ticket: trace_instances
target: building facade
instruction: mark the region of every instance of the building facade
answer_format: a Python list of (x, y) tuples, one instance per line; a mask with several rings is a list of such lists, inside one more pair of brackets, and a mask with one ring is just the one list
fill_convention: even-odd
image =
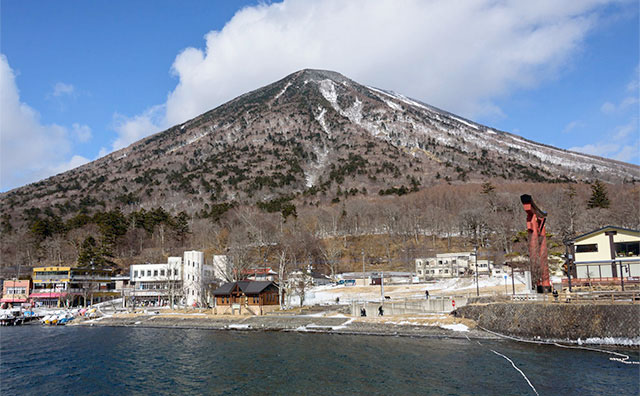
[(216, 314), (244, 314), (261, 315), (265, 313), (274, 311), (279, 309), (279, 291), (278, 287), (274, 282), (268, 281), (254, 281), (242, 280), (244, 281), (230, 282), (225, 284), (212, 292), (215, 298), (215, 310)]
[[(418, 279), (422, 281), (435, 278), (447, 278), (458, 277), (474, 273), (476, 269), (476, 258), (474, 252), (458, 252), (456, 253), (440, 253), (431, 258), (419, 258), (415, 259), (416, 273)], [(477, 259), (477, 270), (479, 275), (491, 275), (492, 264), (489, 260), (483, 259)]]
[(622, 281), (631, 282), (640, 281), (640, 231), (612, 226), (608, 226), (579, 236), (571, 241), (574, 258), (575, 274), (574, 283), (619, 283), (622, 276)]
[(0, 301), (3, 305), (17, 305), (29, 302), (29, 296), (31, 288), (31, 280), (23, 280), (12, 279), (4, 281), (3, 285), (2, 298)]
[(81, 267), (70, 267), (56, 266), (54, 267), (34, 267), (32, 277), (33, 287), (29, 298), (38, 304), (51, 307), (60, 306), (86, 305), (102, 301), (109, 298), (117, 297), (118, 293), (114, 289), (114, 285), (111, 280), (113, 273), (113, 269), (104, 269)]
[(166, 264), (135, 264), (130, 266), (130, 274), (132, 290), (130, 294), (135, 299), (136, 303), (140, 302), (156, 305), (164, 305), (183, 304), (189, 306), (205, 306), (212, 303), (210, 294), (213, 281), (214, 267), (205, 263), (204, 253), (199, 251), (185, 251), (182, 257), (169, 257)]
[(205, 264), (204, 253), (199, 251), (185, 251), (183, 258), (183, 281), (185, 298), (187, 306), (205, 306), (212, 303), (211, 296), (212, 289), (215, 285), (214, 278), (214, 266)]
[(168, 262), (161, 264), (135, 264), (130, 266), (130, 280), (131, 290), (129, 295), (136, 304), (171, 305), (182, 302), (183, 296), (183, 285), (182, 278), (183, 274), (182, 261), (182, 257), (169, 257)]

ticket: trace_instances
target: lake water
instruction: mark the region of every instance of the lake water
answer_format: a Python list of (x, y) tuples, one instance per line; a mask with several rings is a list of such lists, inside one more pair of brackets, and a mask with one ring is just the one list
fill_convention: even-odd
[[(540, 395), (640, 395), (639, 366), (612, 362), (602, 353), (504, 341), (482, 341), (480, 346), (475, 340), (433, 339), (315, 334), (248, 332), (230, 332), (198, 330), (100, 327), (45, 327), (31, 326), (0, 328), (0, 395), (79, 395), (156, 394), (331, 395), (344, 394), (374, 395), (535, 395), (526, 380), (508, 361), (491, 350), (509, 357), (525, 374)], [(638, 351), (632, 351), (632, 358), (638, 360)]]

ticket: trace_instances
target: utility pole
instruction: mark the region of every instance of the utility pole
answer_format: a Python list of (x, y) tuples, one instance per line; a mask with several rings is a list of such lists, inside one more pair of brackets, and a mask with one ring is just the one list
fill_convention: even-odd
[(513, 262), (511, 267), (512, 271), (511, 275), (512, 283), (512, 295), (515, 295), (515, 284), (514, 275), (514, 271)]
[(478, 266), (477, 262), (478, 246), (476, 245), (474, 245), (474, 249), (475, 265), (475, 277), (476, 283), (477, 295), (479, 298), (479, 291), (478, 272)]
[(573, 291), (572, 290), (571, 274), (572, 270), (573, 255), (572, 253), (573, 249), (571, 248), (572, 242), (568, 241), (563, 242), (565, 243), (565, 257), (567, 269), (567, 273), (568, 283), (569, 292)]
[(366, 284), (365, 277), (365, 257), (364, 250), (363, 248), (361, 252), (362, 254), (362, 272), (363, 286), (367, 285)]
[(381, 275), (381, 301), (384, 302), (384, 273), (382, 270)]

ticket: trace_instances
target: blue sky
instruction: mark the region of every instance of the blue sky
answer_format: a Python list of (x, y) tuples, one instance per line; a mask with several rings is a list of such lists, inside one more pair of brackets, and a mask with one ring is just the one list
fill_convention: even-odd
[(399, 92), (474, 120), (543, 143), (640, 164), (638, 121), (639, 19), (638, 1), (583, 0), (579, 2), (535, 1), (392, 1), (288, 0), (283, 3), (203, 1), (110, 1), (22, 2), (0, 1), (0, 146), (2, 153), (0, 192), (67, 170), (197, 115), (251, 89), (270, 83), (302, 67), (333, 69), (361, 83)]

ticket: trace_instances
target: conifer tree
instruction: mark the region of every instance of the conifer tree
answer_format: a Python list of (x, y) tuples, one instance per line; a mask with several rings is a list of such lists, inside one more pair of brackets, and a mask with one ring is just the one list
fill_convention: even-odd
[(589, 209), (594, 208), (609, 208), (610, 202), (608, 197), (608, 193), (605, 185), (598, 180), (597, 180), (591, 185), (592, 193), (587, 203), (587, 206)]

